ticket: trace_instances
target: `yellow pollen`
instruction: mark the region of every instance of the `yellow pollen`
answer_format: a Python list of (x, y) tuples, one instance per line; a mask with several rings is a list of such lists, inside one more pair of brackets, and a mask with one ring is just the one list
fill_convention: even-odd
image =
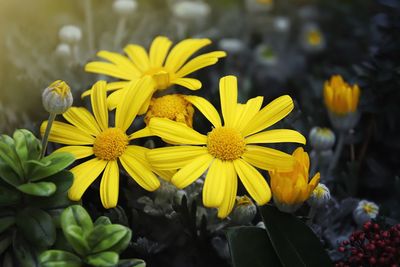
[(64, 81), (58, 80), (54, 82), (48, 87), (50, 88), (52, 92), (56, 92), (55, 93), (63, 98), (65, 98), (70, 92), (70, 88)]
[(322, 40), (322, 37), (320, 32), (316, 30), (313, 30), (308, 33), (308, 40), (309, 44), (313, 45), (315, 46), (320, 44)]
[(148, 124), (151, 118), (156, 117), (163, 118), (167, 118), (179, 122), (185, 123), (187, 126), (192, 127), (193, 117), (194, 110), (192, 104), (186, 100), (182, 95), (176, 94), (170, 94), (172, 95), (167, 95), (157, 98), (152, 98), (147, 112), (145, 118), (146, 125)]
[(239, 196), (236, 197), (236, 205), (239, 206), (248, 206), (253, 204), (250, 198), (245, 195), (241, 197)]
[(108, 128), (97, 136), (93, 146), (93, 151), (96, 157), (103, 160), (111, 161), (116, 159), (123, 154), (127, 146), (129, 141), (127, 136), (121, 129), (117, 128)]
[(365, 204), (363, 207), (363, 211), (364, 209), (365, 213), (369, 214), (375, 212), (376, 212), (376, 208), (374, 206), (370, 204)]
[(152, 76), (152, 77), (156, 83), (157, 90), (162, 90), (167, 89), (170, 85), (170, 73), (163, 68), (153, 68), (155, 69), (151, 69), (145, 72), (143, 76), (148, 75)]
[(219, 159), (224, 160), (233, 160), (237, 159), (244, 153), (245, 149), (245, 141), (243, 137), (236, 129), (223, 127), (214, 128), (210, 133), (208, 133), (207, 143), (207, 147), (210, 154)]

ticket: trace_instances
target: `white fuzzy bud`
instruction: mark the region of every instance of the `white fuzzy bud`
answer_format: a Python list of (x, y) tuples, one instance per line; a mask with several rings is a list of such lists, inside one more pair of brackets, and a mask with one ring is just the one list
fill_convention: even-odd
[(70, 88), (66, 82), (60, 80), (56, 80), (58, 81), (53, 82), (50, 86), (45, 89), (42, 95), (42, 99), (43, 105), (46, 111), (50, 113), (57, 114), (61, 114), (68, 110), (72, 106), (73, 100), (72, 94)]
[(113, 4), (113, 9), (116, 14), (123, 16), (127, 16), (133, 13), (137, 8), (137, 2), (133, 0), (115, 0)]
[(242, 196), (244, 197), (237, 197), (236, 200), (236, 206), (230, 216), (233, 222), (240, 225), (245, 225), (250, 223), (254, 218), (257, 212), (256, 206), (254, 204), (251, 200), (251, 199), (246, 196)]
[(224, 38), (219, 41), (218, 45), (220, 49), (225, 51), (229, 53), (236, 54), (243, 50), (244, 46), (243, 42), (241, 40), (232, 38)]
[(64, 43), (60, 43), (57, 47), (55, 52), (57, 56), (61, 57), (62, 58), (67, 58), (71, 57), (71, 50), (69, 45)]
[(332, 148), (335, 142), (335, 134), (328, 128), (313, 127), (310, 132), (309, 135), (309, 140), (312, 147), (317, 151), (323, 151), (328, 150)]
[(280, 16), (275, 18), (273, 24), (275, 29), (280, 32), (287, 32), (290, 28), (290, 19), (288, 17)]
[(64, 43), (70, 44), (74, 44), (78, 43), (81, 39), (82, 37), (82, 33), (80, 28), (76, 26), (72, 25), (64, 25), (59, 31), (59, 36), (60, 40)]
[(330, 191), (324, 184), (319, 183), (315, 189), (313, 191), (310, 197), (307, 202), (308, 202), (310, 206), (319, 208), (325, 205), (329, 202), (331, 198)]
[(373, 202), (372, 202), (365, 200), (361, 200), (353, 212), (353, 217), (356, 223), (361, 226), (362, 225), (366, 222), (376, 218), (379, 212), (379, 208), (378, 205)]
[(178, 2), (173, 5), (172, 10), (173, 14), (179, 19), (191, 21), (189, 20), (199, 20), (204, 19), (208, 16), (210, 12), (210, 8), (209, 5), (203, 2), (181, 1), (183, 2)]

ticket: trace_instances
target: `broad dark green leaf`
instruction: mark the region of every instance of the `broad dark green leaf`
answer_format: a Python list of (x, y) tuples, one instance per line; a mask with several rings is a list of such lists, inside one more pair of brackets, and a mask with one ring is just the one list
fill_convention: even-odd
[(82, 266), (82, 263), (80, 258), (72, 253), (66, 251), (58, 250), (49, 250), (44, 252), (40, 255), (39, 259), (41, 266), (42, 267), (78, 267)]
[(13, 189), (2, 182), (0, 182), (0, 207), (4, 207), (13, 205), (19, 202), (20, 201), (21, 193), (18, 191), (14, 189)]
[(143, 260), (139, 259), (124, 259), (119, 261), (117, 267), (145, 267), (146, 265), (146, 264)]
[(28, 183), (20, 185), (16, 188), (20, 191), (26, 194), (34, 196), (47, 197), (53, 195), (56, 191), (56, 186), (54, 183), (50, 182), (37, 182), (35, 183)]
[(1, 135), (0, 138), (0, 162), (2, 162), (9, 166), (12, 170), (17, 173), (19, 177), (23, 177), (23, 171), (22, 167), (20, 163), (20, 159), (15, 151), (15, 147), (14, 140), (10, 137), (6, 135)]
[(56, 237), (56, 231), (55, 226), (49, 214), (42, 210), (37, 208), (26, 208), (17, 214), (16, 223), (19, 230), (24, 236), (27, 240), (31, 242), (33, 245), (45, 248), (50, 246), (54, 244)]
[(118, 253), (122, 252), (129, 244), (131, 237), (131, 230), (124, 226), (116, 224), (110, 225), (99, 225), (94, 228), (92, 232), (88, 237), (88, 242), (92, 253), (95, 253), (105, 251), (114, 251)]
[(252, 226), (244, 226), (242, 227), (237, 227), (229, 228), (226, 233), (230, 249), (232, 261), (234, 267), (281, 267), (280, 261), (276, 254), (265, 230), (261, 228)]
[(42, 163), (51, 162), (51, 164), (46, 167), (43, 167), (39, 165), (35, 165), (35, 167), (31, 170), (29, 178), (30, 181), (35, 181), (48, 177), (61, 171), (65, 169), (75, 161), (75, 159), (73, 155), (69, 153), (59, 152), (55, 152), (57, 153), (53, 153), (46, 157), (41, 160)]
[(64, 235), (68, 242), (74, 250), (78, 254), (83, 256), (89, 253), (90, 249), (88, 244), (86, 240), (86, 237), (83, 230), (82, 231), (82, 227), (75, 225), (72, 225), (68, 226), (62, 226)]
[(74, 205), (65, 209), (61, 216), (61, 225), (64, 231), (68, 226), (75, 225), (81, 228), (82, 228), (83, 233), (85, 236), (90, 234), (89, 233), (93, 230), (93, 223), (91, 217), (83, 207), (79, 205)]
[(2, 233), (10, 227), (15, 224), (15, 217), (13, 216), (7, 216), (5, 217), (1, 217), (0, 220), (0, 234)]
[(292, 267), (290, 266), (302, 267), (319, 267), (323, 266), (325, 267), (334, 266), (319, 240), (308, 226), (291, 214), (281, 212), (277, 208), (267, 205), (260, 208), (260, 212), (263, 218), (269, 238), (283, 266)]
[(105, 216), (101, 216), (99, 217), (98, 217), (94, 223), (94, 226), (103, 225), (108, 225), (112, 224), (109, 218)]
[(119, 256), (118, 253), (114, 252), (100, 252), (102, 253), (93, 254), (87, 257), (86, 256), (85, 262), (93, 266), (100, 267), (113, 267), (117, 265), (119, 260)]
[(0, 235), (0, 255), (2, 255), (5, 250), (11, 245), (12, 239), (12, 235), (9, 233), (5, 233), (2, 235)]
[(15, 148), (17, 153), (21, 159), (21, 160), (25, 161), (31, 159), (35, 159), (33, 160), (39, 159), (41, 152), (41, 141), (34, 136), (34, 134), (29, 131), (25, 129), (19, 129), (14, 132), (13, 137), (15, 141)]
[(1, 179), (8, 184), (14, 187), (16, 187), (22, 183), (23, 183), (23, 179), (6, 163), (5, 163), (0, 160), (0, 179)]
[(34, 246), (30, 245), (21, 235), (17, 234), (16, 234), (13, 240), (13, 249), (15, 257), (18, 260), (19, 264), (18, 266), (29, 267), (39, 267), (38, 257), (38, 253)]

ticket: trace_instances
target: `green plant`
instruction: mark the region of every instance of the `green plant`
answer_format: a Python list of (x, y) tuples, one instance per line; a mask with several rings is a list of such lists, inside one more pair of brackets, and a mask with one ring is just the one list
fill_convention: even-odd
[(87, 265), (99, 267), (110, 267), (114, 266), (125, 267), (145, 267), (144, 261), (137, 259), (119, 260), (119, 255), (129, 244), (132, 234), (130, 229), (124, 226), (117, 224), (112, 224), (108, 217), (102, 216), (97, 219), (94, 223), (87, 212), (82, 206), (75, 205), (69, 207), (64, 210), (61, 216), (61, 225), (64, 236), (70, 246), (70, 251), (64, 250), (49, 250), (42, 253), (40, 257), (40, 262), (42, 267), (54, 267), (58, 266), (77, 267)]
[(37, 255), (54, 244), (56, 240), (56, 227), (59, 216), (64, 208), (71, 204), (66, 193), (73, 181), (73, 174), (64, 169), (74, 162), (74, 157), (67, 153), (53, 153), (45, 157), (41, 157), (42, 148), (41, 143), (32, 133), (23, 129), (15, 131), (12, 137), (5, 135), (0, 135), (0, 266), (22, 266), (27, 267), (38, 266)]

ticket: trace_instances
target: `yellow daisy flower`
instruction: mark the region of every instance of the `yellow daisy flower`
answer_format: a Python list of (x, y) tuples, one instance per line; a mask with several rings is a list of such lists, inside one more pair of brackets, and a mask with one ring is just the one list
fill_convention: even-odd
[(316, 173), (313, 178), (309, 181), (309, 172), (310, 162), (308, 153), (304, 151), (302, 147), (298, 147), (293, 153), (293, 157), (295, 158), (295, 164), (293, 170), (289, 172), (273, 171), (269, 172), (271, 179), (271, 186), (274, 202), (281, 211), (288, 212), (293, 212), (299, 208), (310, 196), (315, 188), (318, 184), (320, 179), (320, 173)]
[(285, 129), (279, 129), (263, 131), (285, 117), (293, 108), (292, 99), (288, 96), (282, 96), (260, 110), (264, 97), (258, 97), (251, 99), (245, 104), (237, 104), (237, 81), (235, 76), (228, 76), (220, 79), (220, 95), (222, 114), (224, 126), (217, 111), (212, 104), (203, 98), (195, 96), (186, 96), (185, 99), (192, 103), (211, 122), (214, 127), (207, 135), (203, 135), (181, 123), (162, 118), (151, 118), (149, 126), (152, 133), (166, 140), (170, 140), (180, 146), (153, 149), (147, 153), (147, 158), (154, 168), (161, 170), (173, 170), (180, 169), (171, 177), (171, 182), (179, 188), (183, 188), (191, 184), (207, 170), (203, 191), (203, 202), (206, 207), (219, 207), (218, 216), (224, 218), (230, 213), (234, 205), (237, 189), (237, 174), (253, 199), (260, 205), (267, 203), (271, 197), (270, 189), (265, 179), (255, 167), (265, 170), (292, 170), (294, 162), (292, 155), (270, 148), (253, 145), (259, 143), (296, 142), (304, 144), (306, 138), (296, 131)]
[[(155, 83), (145, 88), (140, 88), (141, 92), (149, 90), (153, 93), (157, 90), (164, 90), (175, 84), (185, 87), (191, 90), (196, 90), (200, 89), (202, 85), (199, 80), (191, 78), (186, 78), (187, 75), (202, 68), (215, 64), (221, 58), (226, 56), (226, 53), (222, 51), (216, 51), (203, 54), (187, 61), (195, 52), (211, 43), (210, 39), (187, 39), (180, 42), (173, 47), (169, 53), (172, 43), (167, 37), (157, 36), (151, 44), (149, 53), (147, 53), (143, 47), (135, 44), (130, 44), (125, 47), (124, 50), (128, 57), (116, 53), (105, 51), (100, 51), (96, 55), (111, 62), (105, 62), (97, 61), (88, 63), (85, 67), (86, 72), (98, 73), (111, 76), (124, 81), (112, 82), (107, 85), (107, 91), (117, 90), (109, 96), (108, 100), (109, 108), (114, 109), (121, 98), (122, 89), (127, 86), (129, 82), (137, 80), (145, 76), (151, 76)], [(139, 114), (146, 112), (150, 99), (148, 98)], [(82, 98), (90, 94), (90, 89), (82, 94)]]
[[(150, 94), (150, 92), (140, 92), (135, 89), (145, 87), (153, 82), (149, 77), (140, 80), (136, 83), (132, 83), (130, 87), (125, 90), (125, 101), (116, 108), (115, 117), (115, 127), (109, 126), (109, 120), (106, 102), (106, 81), (98, 81), (92, 88), (91, 101), (93, 115), (86, 109), (82, 107), (71, 107), (62, 116), (71, 124), (55, 121), (50, 132), (49, 141), (68, 145), (56, 150), (71, 153), (78, 159), (95, 156), (70, 170), (74, 175), (74, 182), (68, 193), (69, 198), (74, 201), (80, 200), (85, 191), (103, 171), (100, 187), (101, 202), (105, 208), (112, 208), (117, 205), (119, 192), (119, 171), (118, 160), (126, 171), (140, 186), (149, 191), (154, 191), (160, 186), (160, 182), (153, 172), (145, 157), (148, 149), (134, 145), (129, 145), (129, 141), (147, 135), (147, 130), (139, 130), (129, 135), (125, 133), (138, 113), (140, 107)], [(47, 127), (47, 120), (41, 126), (42, 134)], [(161, 176), (166, 174), (162, 171)]]

